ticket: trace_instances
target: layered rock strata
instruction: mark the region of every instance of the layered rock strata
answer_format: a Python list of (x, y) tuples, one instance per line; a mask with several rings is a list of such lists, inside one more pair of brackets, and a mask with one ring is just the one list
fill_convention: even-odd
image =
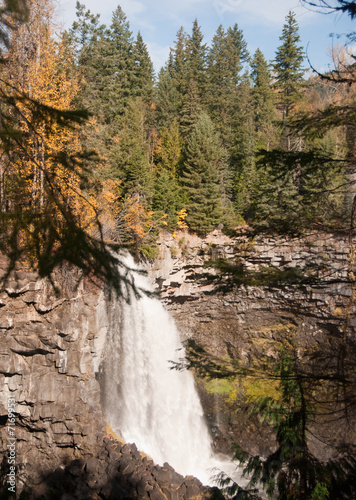
[[(207, 493), (195, 479), (177, 476), (167, 464), (161, 469), (140, 455), (135, 448), (105, 439), (106, 429), (100, 405), (100, 387), (96, 377), (99, 369), (101, 355), (110, 323), (110, 304), (103, 290), (88, 281), (78, 281), (76, 271), (63, 267), (53, 279), (60, 292), (58, 296), (48, 280), (40, 280), (31, 270), (19, 265), (14, 271), (0, 295), (0, 398), (1, 450), (7, 450), (13, 436), (9, 434), (9, 401), (15, 401), (16, 485), (18, 495), (25, 487), (31, 487), (33, 499), (42, 495), (49, 498), (168, 498), (200, 498)], [(184, 338), (193, 337), (216, 355), (248, 360), (262, 350), (273, 356), (274, 343), (289, 331), (303, 344), (322, 344), (326, 337), (355, 336), (356, 321), (353, 250), (347, 237), (316, 234), (300, 239), (250, 237), (246, 235), (231, 239), (217, 231), (203, 239), (184, 233), (175, 236), (162, 235), (159, 243), (160, 255), (151, 267), (150, 273), (163, 300), (174, 316)], [(226, 404), (225, 396), (199, 382), (204, 405), (217, 449), (226, 451), (237, 434), (249, 447), (250, 451), (260, 453), (269, 449), (271, 437), (250, 423), (246, 425), (246, 417)], [(211, 262), (239, 264), (244, 270), (259, 271), (263, 268), (282, 270), (291, 269), (319, 279), (297, 285), (276, 280), (268, 283), (234, 283)], [(6, 268), (6, 259), (0, 258), (0, 271)], [(3, 466), (8, 456), (5, 452)]]
[[(40, 280), (36, 274), (19, 265), (12, 274), (0, 297), (0, 405), (2, 449), (6, 449), (10, 438), (16, 438), (16, 478), (18, 493), (26, 483), (35, 484), (59, 465), (80, 456), (89, 457), (100, 446), (105, 432), (105, 424), (101, 413), (99, 386), (95, 379), (95, 371), (98, 365), (107, 327), (106, 305), (103, 292), (91, 284), (82, 282), (77, 286), (78, 274), (71, 269), (64, 268), (56, 273), (54, 284), (60, 291), (58, 296), (48, 280)], [(9, 397), (15, 402), (16, 423), (11, 436), (7, 425)], [(1, 268), (5, 269), (7, 259), (1, 258)]]
[[(16, 498), (23, 492), (29, 498), (78, 500), (134, 498), (160, 500), (199, 499), (210, 495), (198, 480), (191, 477), (183, 478), (168, 465), (158, 466), (138, 452), (135, 445), (123, 444), (116, 439), (106, 437), (107, 429), (100, 403), (100, 387), (96, 377), (99, 370), (100, 360), (108, 329), (115, 326), (110, 324), (110, 301), (101, 288), (86, 280), (80, 280), (77, 271), (64, 267), (57, 271), (52, 284), (19, 264), (0, 295), (0, 424), (1, 450), (4, 451), (0, 477), (0, 489), (5, 495), (13, 492), (11, 479), (14, 479)], [(8, 261), (1, 257), (0, 268), (4, 273)]]
[[(264, 236), (253, 237), (246, 232), (231, 240), (219, 231), (215, 231), (203, 239), (187, 233), (181, 233), (176, 235), (162, 234), (159, 244), (160, 255), (151, 267), (150, 274), (162, 299), (175, 318), (184, 339), (192, 338), (205, 347), (207, 351), (222, 358), (237, 359), (248, 364), (251, 359), (262, 355), (275, 356), (275, 347), (287, 338), (293, 338), (301, 348), (315, 346), (316, 349), (346, 336), (355, 338), (356, 319), (354, 250), (347, 235), (335, 235), (316, 233), (299, 238), (268, 237)], [(217, 449), (227, 452), (233, 441), (237, 439), (252, 453), (264, 453), (269, 451), (271, 443), (268, 431), (264, 431), (242, 411), (237, 412), (230, 393), (230, 402), (222, 386), (198, 382), (201, 395)], [(232, 266), (241, 272), (237, 274), (222, 272)]]

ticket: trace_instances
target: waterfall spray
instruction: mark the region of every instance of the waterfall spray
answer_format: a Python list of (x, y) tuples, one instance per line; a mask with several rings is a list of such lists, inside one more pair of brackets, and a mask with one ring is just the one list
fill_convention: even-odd
[[(100, 368), (103, 406), (106, 419), (113, 430), (127, 442), (134, 442), (139, 449), (149, 455), (157, 463), (162, 464), (167, 462), (183, 475), (194, 475), (207, 485), (210, 481), (211, 469), (216, 463), (211, 447), (211, 442), (200, 401), (195, 388), (193, 376), (190, 372), (170, 369), (170, 361), (178, 361), (184, 354), (181, 345), (178, 331), (173, 319), (165, 309), (159, 300), (143, 294), (138, 298), (130, 291), (130, 301), (119, 299), (113, 304), (111, 311), (111, 326)], [(151, 286), (148, 278), (134, 271), (136, 267), (131, 257), (125, 257), (125, 263), (130, 268), (136, 288), (149, 291)]]

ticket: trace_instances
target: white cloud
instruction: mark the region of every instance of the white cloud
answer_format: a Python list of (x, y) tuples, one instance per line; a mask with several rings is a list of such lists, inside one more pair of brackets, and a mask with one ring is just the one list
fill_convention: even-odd
[(141, 14), (145, 12), (147, 10), (147, 6), (145, 5), (141, 2), (137, 0), (119, 0), (119, 4), (129, 20), (136, 18), (136, 16)]
[(221, 19), (225, 18), (232, 14), (242, 14), (246, 16), (251, 24), (261, 24), (282, 25), (286, 15), (290, 10), (296, 13), (298, 20), (301, 18), (304, 20), (316, 14), (303, 8), (297, 0), (223, 0), (212, 0), (215, 9)]

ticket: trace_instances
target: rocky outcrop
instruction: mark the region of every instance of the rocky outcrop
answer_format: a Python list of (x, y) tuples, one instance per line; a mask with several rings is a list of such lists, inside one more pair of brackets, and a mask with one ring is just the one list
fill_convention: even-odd
[[(58, 296), (48, 280), (39, 280), (37, 275), (24, 267), (18, 266), (0, 296), (0, 333), (1, 337), (0, 358), (0, 411), (2, 423), (7, 424), (9, 396), (15, 402), (16, 425), (11, 436), (5, 424), (1, 429), (2, 449), (6, 449), (10, 438), (16, 438), (16, 471), (18, 492), (28, 480), (33, 484), (40, 480), (42, 476), (66, 461), (80, 456), (89, 457), (101, 443), (106, 430), (100, 407), (100, 391), (95, 376), (107, 326), (106, 306), (103, 292), (91, 284), (83, 281), (77, 286), (78, 274), (71, 269), (64, 268), (56, 274), (54, 284), (61, 290)], [(3, 258), (0, 263), (4, 269), (7, 262)]]
[[(122, 444), (106, 437), (107, 431), (100, 404), (100, 387), (97, 378), (101, 355), (111, 320), (107, 297), (101, 287), (87, 280), (78, 280), (79, 276), (73, 269), (64, 267), (54, 275), (54, 285), (60, 290), (58, 295), (49, 280), (42, 279), (24, 266), (18, 265), (0, 295), (0, 403), (1, 445), (3, 450), (16, 450), (16, 486), (18, 495), (24, 488), (31, 488), (30, 497), (59, 498), (139, 498), (152, 500), (203, 498), (210, 493), (196, 480), (179, 476), (166, 464), (160, 468), (139, 453), (134, 446)], [(268, 352), (272, 357), (275, 342), (287, 335), (294, 335), (301, 344), (320, 344), (329, 339), (355, 334), (356, 321), (353, 253), (347, 238), (320, 234), (307, 236), (304, 240), (280, 238), (250, 238), (245, 234), (232, 239), (217, 231), (203, 239), (184, 233), (173, 236), (162, 234), (159, 244), (160, 256), (152, 265), (149, 272), (163, 300), (174, 316), (184, 338), (193, 337), (216, 355), (249, 360), (249, 356)], [(250, 421), (248, 426), (243, 411), (237, 414), (221, 386), (214, 387), (199, 380), (198, 384), (217, 450), (227, 451), (235, 435), (252, 452), (264, 453), (270, 446), (270, 434)], [(266, 282), (250, 281), (222, 272), (220, 266), (227, 263), (236, 265), (245, 270), (258, 273), (265, 268), (273, 271)], [(292, 280), (303, 275), (318, 278), (314, 281), (300, 281), (297, 286)], [(11, 428), (10, 408), (14, 401), (15, 427)], [(282, 281), (276, 271), (289, 271)], [(0, 273), (6, 266), (6, 260), (0, 258)], [(4, 455), (3, 472), (6, 464), (9, 453)]]
[[(161, 468), (139, 453), (134, 445), (124, 444), (107, 435), (108, 431), (100, 405), (100, 386), (97, 378), (101, 355), (110, 325), (110, 300), (101, 288), (87, 280), (80, 280), (80, 275), (74, 269), (64, 267), (56, 272), (52, 285), (47, 279), (42, 279), (25, 267), (18, 264), (0, 296), (0, 426), (1, 448), (5, 453), (0, 469), (0, 493), (8, 494), (13, 473), (17, 498), (23, 491), (27, 498), (56, 499), (124, 499), (133, 498), (158, 500), (199, 499), (211, 495), (196, 478), (179, 476), (167, 463)], [(0, 258), (0, 270), (6, 268), (6, 259)]]
[[(150, 273), (164, 302), (174, 316), (183, 338), (193, 338), (211, 353), (224, 358), (237, 358), (248, 364), (251, 357), (257, 358), (263, 355), (274, 356), (276, 346), (289, 338), (295, 339), (300, 347), (317, 348), (347, 335), (355, 338), (356, 316), (353, 250), (350, 246), (348, 236), (316, 233), (299, 238), (268, 237), (264, 236), (252, 237), (247, 232), (231, 240), (219, 231), (215, 231), (203, 239), (187, 233), (177, 234), (175, 238), (163, 233), (159, 243), (160, 255), (151, 267)], [(270, 450), (270, 436), (242, 412), (236, 413), (232, 398), (238, 388), (231, 387), (213, 386), (200, 381), (198, 386), (217, 449), (226, 452), (237, 435), (240, 443), (253, 453), (264, 453)], [(235, 273), (222, 272), (229, 269), (234, 265)]]
[[(303, 319), (308, 318), (308, 323), (316, 328), (325, 328), (336, 334), (343, 330), (344, 321), (347, 316), (350, 334), (354, 333), (356, 322), (356, 306), (351, 300), (353, 293), (353, 279), (349, 278), (355, 266), (350, 260), (350, 249), (347, 237), (337, 237), (326, 234), (312, 234), (301, 239), (261, 237), (251, 238), (247, 235), (231, 239), (215, 230), (205, 240), (186, 234), (177, 235), (175, 239), (167, 234), (161, 236), (159, 257), (150, 268), (150, 274), (155, 281), (162, 300), (174, 315), (184, 335), (190, 335), (214, 342), (220, 351), (219, 337), (226, 343), (241, 337), (240, 333), (259, 329), (277, 322), (272, 318)], [(266, 270), (262, 277), (265, 281), (258, 282), (258, 274), (255, 282), (244, 281), (219, 270), (214, 263), (223, 261), (229, 264), (239, 265), (244, 272)]]
[(85, 460), (81, 458), (73, 460), (68, 463), (57, 468), (51, 473), (43, 477), (41, 482), (26, 491), (32, 498), (41, 498), (73, 500), (83, 499), (102, 500), (124, 499), (161, 500), (201, 500), (210, 498), (212, 493), (216, 489), (205, 487), (195, 478), (190, 476), (184, 477), (176, 473), (172, 467), (166, 463), (162, 467), (154, 464), (151, 460), (139, 453), (134, 444), (125, 444), (105, 437), (103, 442), (95, 455)]

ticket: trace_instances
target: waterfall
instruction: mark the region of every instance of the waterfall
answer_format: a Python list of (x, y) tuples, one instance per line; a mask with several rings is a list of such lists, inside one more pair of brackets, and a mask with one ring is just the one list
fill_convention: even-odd
[[(181, 345), (178, 331), (173, 319), (158, 299), (143, 294), (139, 299), (131, 290), (129, 302), (119, 298), (113, 305), (111, 312), (111, 327), (100, 365), (103, 408), (107, 422), (115, 432), (127, 442), (134, 442), (140, 451), (144, 452), (160, 465), (167, 462), (182, 475), (195, 475), (205, 484), (209, 484), (212, 473), (210, 469), (217, 465), (217, 460), (213, 455), (210, 438), (200, 401), (195, 388), (193, 376), (190, 372), (172, 370), (170, 361), (176, 361), (184, 355)], [(132, 257), (125, 257), (125, 263), (129, 268), (136, 287), (145, 290), (152, 290), (152, 285), (147, 277), (134, 272), (135, 266)]]

